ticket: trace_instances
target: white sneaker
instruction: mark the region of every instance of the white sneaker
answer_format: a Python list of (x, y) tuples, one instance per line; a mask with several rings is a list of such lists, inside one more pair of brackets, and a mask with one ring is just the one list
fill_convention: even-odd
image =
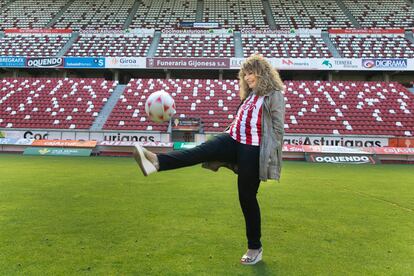
[(137, 144), (134, 145), (133, 153), (134, 157), (140, 168), (145, 176), (147, 176), (152, 173), (157, 172), (157, 169), (155, 165), (146, 157), (145, 153), (146, 149)]
[(247, 253), (244, 255), (243, 256), (240, 261), (242, 265), (253, 265), (257, 263), (262, 260), (262, 256), (263, 250), (264, 249), (260, 248), (256, 256), (251, 256), (247, 255)]

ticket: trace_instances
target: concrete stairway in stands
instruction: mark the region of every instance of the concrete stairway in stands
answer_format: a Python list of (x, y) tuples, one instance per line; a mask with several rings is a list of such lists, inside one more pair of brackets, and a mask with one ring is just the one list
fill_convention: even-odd
[(336, 0), (336, 2), (343, 12), (348, 18), (353, 25), (353, 27), (357, 28), (361, 28), (360, 24), (358, 22), (351, 12), (348, 9), (345, 5), (341, 0)]
[(153, 39), (150, 46), (148, 50), (147, 57), (154, 57), (160, 41), (161, 36), (161, 32), (159, 31), (155, 31)]
[(117, 85), (104, 107), (102, 109), (97, 117), (94, 122), (90, 130), (93, 131), (101, 131), (106, 121), (109, 117), (113, 109), (118, 101), (120, 97), (123, 93), (126, 87), (126, 85)]
[(412, 31), (408, 30), (406, 31), (405, 32), (405, 38), (408, 40), (414, 45), (414, 36)]
[(203, 20), (204, 1), (200, 0), (197, 1), (196, 12), (196, 22), (202, 22)]
[(75, 1), (73, 0), (69, 0), (63, 8), (50, 20), (46, 26), (47, 28), (51, 28), (58, 20), (68, 9), (72, 4)]
[(65, 55), (72, 46), (77, 39), (78, 39), (79, 35), (79, 33), (77, 32), (73, 32), (69, 40), (68, 41), (58, 53), (58, 54), (56, 55), (60, 57)]
[(233, 34), (234, 38), (235, 56), (237, 58), (243, 58), (244, 56), (242, 43), (241, 32), (239, 31), (235, 31)]
[(141, 1), (139, 0), (137, 0), (135, 1), (130, 13), (129, 14), (123, 26), (123, 30), (129, 29), (128, 28), (137, 12)]
[(328, 47), (329, 51), (332, 53), (333, 57), (337, 58), (341, 58), (341, 56), (335, 46), (331, 40), (329, 36), (329, 33), (325, 30), (323, 30), (321, 34), (321, 36), (325, 43)]
[(275, 29), (277, 28), (276, 23), (274, 19), (272, 11), (268, 0), (262, 0), (262, 3), (264, 10), (268, 23), (270, 29)]

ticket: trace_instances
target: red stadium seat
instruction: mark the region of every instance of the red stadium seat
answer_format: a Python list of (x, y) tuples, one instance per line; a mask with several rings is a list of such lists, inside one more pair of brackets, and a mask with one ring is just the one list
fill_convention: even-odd
[[(412, 115), (413, 97), (409, 91), (398, 83), (373, 82), (354, 82), (292, 81), (284, 82), (287, 88), (285, 92), (286, 108), (285, 129), (287, 133), (320, 134), (332, 134), (412, 136), (414, 127), (414, 119)], [(178, 117), (200, 117), (203, 123), (205, 132), (221, 132), (232, 120), (239, 102), (237, 92), (239, 83), (235, 80), (224, 80), (178, 79), (174, 80), (154, 79), (135, 79), (130, 81), (123, 95), (103, 128), (120, 130), (125, 129), (167, 131), (168, 123), (161, 124), (150, 122), (145, 114), (144, 107), (146, 98), (150, 93), (163, 89), (168, 92), (175, 98)]]
[(41, 78), (6, 78), (0, 80), (0, 127), (13, 128), (28, 128), (75, 129), (89, 129), (110, 95), (117, 83), (100, 79), (63, 79)]

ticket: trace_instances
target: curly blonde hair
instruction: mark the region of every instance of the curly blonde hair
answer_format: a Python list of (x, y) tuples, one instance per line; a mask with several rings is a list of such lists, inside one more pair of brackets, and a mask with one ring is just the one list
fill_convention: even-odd
[(239, 95), (242, 100), (246, 99), (249, 95), (251, 91), (247, 83), (244, 79), (246, 72), (250, 72), (256, 75), (257, 79), (257, 85), (255, 91), (256, 95), (263, 96), (275, 90), (280, 91), (284, 91), (284, 85), (279, 74), (275, 68), (264, 58), (258, 54), (254, 54), (245, 60), (242, 64), (238, 75), (239, 77), (240, 90)]

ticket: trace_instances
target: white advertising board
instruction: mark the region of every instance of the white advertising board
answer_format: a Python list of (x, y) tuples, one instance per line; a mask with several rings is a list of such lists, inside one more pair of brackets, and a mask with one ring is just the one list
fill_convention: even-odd
[(170, 138), (169, 134), (167, 134), (156, 132), (130, 132), (104, 131), (100, 132), (82, 131), (67, 131), (45, 130), (4, 130), (3, 128), (2, 133), (6, 138), (25, 139), (34, 139), (38, 140), (42, 139), (49, 140), (94, 140), (99, 142), (104, 141), (136, 142), (170, 142)]
[(389, 137), (383, 137), (353, 136), (321, 136), (299, 135), (295, 135), (285, 134), (284, 139), (284, 144), (297, 145), (322, 146), (329, 146), (352, 147), (384, 147), (388, 146), (389, 142)]
[(146, 58), (142, 57), (106, 57), (105, 60), (106, 68), (146, 68)]
[[(361, 59), (329, 58), (326, 59), (322, 58), (267, 58), (275, 68), (282, 70), (317, 70), (340, 71), (348, 70), (357, 71), (414, 71), (414, 59), (397, 58), (389, 59), (377, 59), (371, 58)], [(245, 58), (231, 58), (230, 65), (230, 69), (239, 69)]]

